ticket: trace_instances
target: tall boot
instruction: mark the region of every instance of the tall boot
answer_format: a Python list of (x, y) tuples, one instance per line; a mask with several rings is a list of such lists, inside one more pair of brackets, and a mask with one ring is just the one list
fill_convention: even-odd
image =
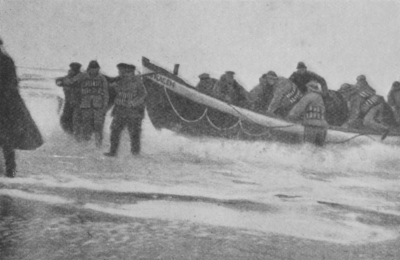
[(130, 131), (131, 147), (131, 152), (133, 155), (137, 155), (140, 154), (141, 146), (141, 120), (137, 120), (133, 125), (133, 129)]

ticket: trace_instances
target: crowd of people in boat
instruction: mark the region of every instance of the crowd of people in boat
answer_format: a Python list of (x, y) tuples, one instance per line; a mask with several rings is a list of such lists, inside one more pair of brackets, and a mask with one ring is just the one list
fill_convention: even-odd
[(206, 73), (199, 75), (200, 81), (195, 87), (201, 92), (233, 105), (249, 109), (265, 115), (278, 117), (293, 121), (300, 121), (305, 127), (304, 140), (319, 145), (324, 144), (328, 126), (336, 126), (350, 129), (363, 130), (371, 130), (381, 134), (384, 139), (389, 132), (400, 125), (400, 82), (395, 81), (388, 95), (387, 101), (381, 96), (376, 94), (376, 90), (370, 86), (365, 75), (358, 75), (355, 84), (344, 83), (338, 90), (328, 89), (326, 80), (318, 74), (308, 70), (304, 62), (298, 62), (296, 71), (288, 78), (277, 75), (273, 70), (262, 75), (259, 80), (259, 84), (249, 92), (235, 80), (233, 71), (228, 71), (221, 76), (219, 80), (212, 78)]

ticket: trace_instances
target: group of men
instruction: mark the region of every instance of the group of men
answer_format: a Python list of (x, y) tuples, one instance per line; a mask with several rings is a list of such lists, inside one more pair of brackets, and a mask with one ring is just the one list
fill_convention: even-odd
[(140, 76), (135, 75), (135, 66), (131, 64), (121, 63), (117, 65), (119, 76), (115, 77), (108, 77), (100, 73), (100, 67), (97, 61), (90, 61), (85, 72), (81, 72), (81, 64), (74, 62), (70, 64), (70, 69), (67, 76), (56, 79), (56, 84), (64, 89), (65, 99), (63, 113), (60, 120), (64, 131), (74, 136), (78, 142), (85, 142), (89, 141), (94, 133), (95, 143), (98, 148), (102, 147), (104, 122), (107, 111), (113, 107), (110, 142), (111, 144), (109, 152), (105, 153), (104, 155), (113, 157), (117, 155), (121, 133), (126, 126), (130, 134), (131, 146), (131, 153), (135, 155), (140, 153), (140, 145), (141, 127), (145, 108), (144, 103), (147, 93)]
[(308, 70), (304, 62), (299, 62), (296, 70), (289, 78), (279, 77), (273, 70), (261, 75), (258, 85), (248, 92), (233, 78), (234, 72), (228, 71), (218, 80), (212, 78), (206, 73), (199, 75), (200, 81), (196, 88), (203, 93), (209, 95), (236, 106), (247, 108), (257, 112), (271, 116), (275, 116), (302, 123), (305, 127), (304, 140), (319, 145), (324, 145), (328, 126), (339, 126), (356, 129), (370, 129), (382, 134), (383, 139), (392, 128), (400, 125), (400, 82), (394, 82), (388, 97), (388, 102), (381, 96), (377, 95), (375, 90), (369, 85), (364, 75), (358, 76), (355, 84), (343, 84), (339, 90), (329, 90), (324, 78), (313, 72)]

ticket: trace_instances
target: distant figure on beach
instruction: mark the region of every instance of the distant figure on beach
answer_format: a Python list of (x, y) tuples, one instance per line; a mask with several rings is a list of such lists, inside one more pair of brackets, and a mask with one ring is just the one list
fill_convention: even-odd
[(81, 73), (81, 63), (73, 62), (69, 65), (70, 69), (68, 72), (68, 75), (64, 77), (56, 79), (56, 84), (63, 88), (65, 98), (64, 103), (62, 114), (60, 119), (60, 123), (62, 128), (66, 133), (71, 134), (78, 140), (81, 135), (81, 116), (79, 104), (80, 104), (80, 91), (79, 86), (77, 82), (69, 86), (64, 84), (64, 78), (68, 78), (70, 79), (76, 76)]
[(307, 68), (304, 62), (299, 62), (297, 66), (297, 71), (294, 72), (289, 78), (298, 88), (302, 94), (303, 94), (308, 91), (307, 87), (307, 83), (314, 81), (318, 82), (321, 86), (322, 89), (326, 88), (327, 90), (327, 85), (325, 79), (317, 74), (311, 71), (307, 70)]
[(117, 155), (121, 134), (125, 127), (128, 129), (131, 143), (131, 153), (135, 155), (139, 154), (141, 149), (141, 133), (142, 121), (144, 117), (145, 104), (145, 100), (147, 93), (142, 81), (141, 77), (135, 76), (135, 66), (130, 64), (121, 63), (117, 65), (120, 77), (116, 82), (110, 85), (111, 88), (115, 89), (116, 95), (114, 102), (114, 106), (112, 113), (111, 135), (110, 140), (111, 146), (109, 151), (103, 155), (113, 157)]
[(19, 93), (18, 86), (18, 82), (15, 65), (12, 59), (7, 53), (3, 44), (3, 42), (0, 38), (0, 145), (2, 148), (5, 160), (6, 176), (12, 178), (16, 176), (16, 171), (15, 150), (33, 150), (39, 147), (44, 143), (41, 135), (26, 106)]

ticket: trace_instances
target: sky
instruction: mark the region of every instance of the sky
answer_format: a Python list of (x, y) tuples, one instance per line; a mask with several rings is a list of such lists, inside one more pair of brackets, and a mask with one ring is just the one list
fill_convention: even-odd
[(104, 73), (111, 76), (117, 74), (116, 64), (120, 62), (134, 63), (140, 69), (142, 55), (171, 71), (176, 63), (180, 64), (180, 75), (193, 84), (197, 84), (199, 74), (206, 72), (216, 78), (228, 70), (235, 70), (237, 79), (249, 90), (256, 85), (260, 76), (270, 70), (275, 71), (279, 76), (288, 77), (294, 72), (299, 61), (305, 62), (309, 69), (324, 77), (330, 89), (338, 89), (342, 83), (355, 83), (357, 75), (364, 74), (379, 94), (386, 96), (393, 82), (400, 79), (400, 1), (391, 0), (327, 1), (306, 0), (282, 1), (255, 0), (251, 1), (227, 0), (201, 1), (193, 0), (170, 1), (85, 0), (28, 0), (0, 0), (0, 35), (9, 53), (19, 66), (68, 69), (68, 64), (73, 61), (81, 62), (85, 68), (90, 60), (97, 59)]

